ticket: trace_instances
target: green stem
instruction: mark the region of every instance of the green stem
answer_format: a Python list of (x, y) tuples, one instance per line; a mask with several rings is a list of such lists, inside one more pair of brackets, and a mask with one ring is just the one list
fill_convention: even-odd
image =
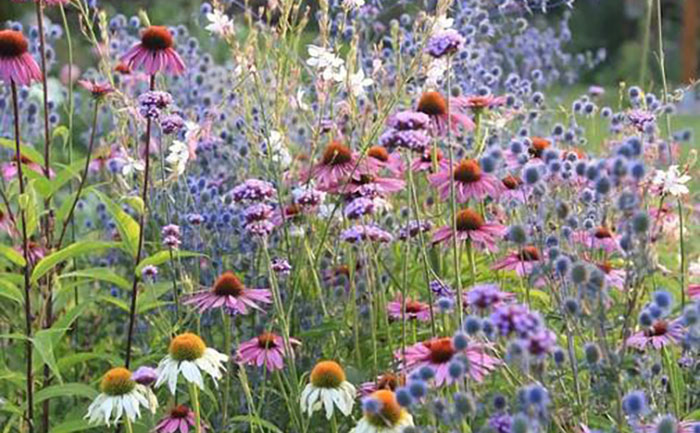
[(195, 414), (195, 433), (201, 433), (201, 415), (197, 384), (190, 384), (190, 392), (192, 400), (192, 404)]

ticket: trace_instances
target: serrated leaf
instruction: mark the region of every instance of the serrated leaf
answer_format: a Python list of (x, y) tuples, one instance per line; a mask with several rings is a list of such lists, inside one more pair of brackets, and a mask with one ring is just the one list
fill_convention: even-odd
[(23, 268), (27, 264), (22, 254), (14, 249), (5, 245), (0, 245), (0, 254), (11, 262)]
[(89, 386), (82, 383), (66, 383), (64, 384), (52, 385), (44, 388), (37, 391), (34, 397), (34, 402), (37, 403), (57, 397), (83, 397), (87, 399), (94, 399), (98, 394), (97, 390)]
[(84, 278), (88, 278), (101, 281), (105, 281), (113, 284), (124, 290), (128, 290), (132, 285), (127, 280), (108, 268), (92, 268), (90, 269), (81, 270), (61, 275), (60, 278), (72, 278), (77, 277)]
[(138, 223), (117, 204), (108, 197), (100, 192), (95, 190), (94, 192), (105, 205), (108, 212), (111, 215), (115, 222), (125, 248), (133, 257), (136, 257), (138, 246), (140, 229)]
[(37, 281), (50, 270), (59, 263), (74, 257), (90, 253), (90, 255), (105, 249), (119, 247), (116, 243), (112, 242), (96, 241), (82, 241), (70, 245), (41, 259), (36, 265), (32, 272), (31, 279), (32, 283)]
[(150, 265), (157, 266), (171, 260), (171, 254), (173, 259), (177, 258), (198, 257), (204, 256), (203, 254), (194, 252), (187, 251), (173, 250), (172, 254), (170, 250), (164, 250), (156, 253), (144, 259), (140, 262), (136, 268), (136, 274), (140, 275), (144, 267)]

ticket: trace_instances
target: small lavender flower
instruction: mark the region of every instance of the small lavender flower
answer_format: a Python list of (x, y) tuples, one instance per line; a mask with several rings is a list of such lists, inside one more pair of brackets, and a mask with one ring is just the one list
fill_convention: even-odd
[(363, 241), (367, 241), (383, 243), (387, 243), (393, 241), (393, 235), (374, 225), (356, 225), (343, 231), (340, 236), (341, 240), (350, 243), (357, 243)]
[(464, 38), (460, 33), (453, 29), (448, 29), (437, 34), (431, 37), (427, 43), (425, 51), (434, 58), (439, 58), (449, 54), (452, 54), (458, 51), (465, 42)]
[(379, 141), (380, 145), (389, 149), (397, 148), (401, 148), (417, 152), (424, 152), (428, 146), (431, 139), (428, 133), (422, 130), (402, 130), (389, 129), (380, 136)]
[(448, 285), (439, 280), (432, 280), (429, 284), (429, 289), (439, 298), (450, 298), (454, 296), (454, 290)]
[(178, 133), (185, 125), (185, 123), (181, 116), (176, 114), (172, 114), (164, 117), (161, 121), (161, 128), (164, 134), (169, 135)]
[(148, 386), (154, 383), (157, 378), (157, 374), (155, 369), (147, 366), (143, 366), (134, 371), (131, 377), (132, 380), (142, 385)]
[(141, 94), (138, 99), (139, 105), (139, 112), (144, 118), (159, 119), (162, 111), (168, 107), (173, 101), (172, 95), (168, 92), (156, 91), (148, 91), (148, 92)]
[(292, 271), (292, 267), (286, 259), (280, 258), (273, 258), (271, 264), (272, 270), (281, 275), (287, 275)]
[(251, 202), (264, 201), (271, 198), (276, 194), (276, 190), (272, 184), (266, 181), (255, 179), (248, 179), (243, 183), (235, 187), (234, 188), (231, 193), (234, 201), (239, 202), (246, 200)]
[(295, 203), (305, 206), (312, 207), (318, 206), (324, 202), (326, 193), (318, 190), (309, 185), (310, 186), (302, 186), (295, 188), (292, 192), (293, 198)]
[(151, 280), (155, 280), (158, 274), (158, 270), (156, 266), (152, 265), (146, 265), (142, 270), (142, 277), (145, 281), (145, 279)]
[(387, 124), (392, 128), (399, 131), (412, 130), (428, 130), (430, 127), (430, 117), (424, 113), (408, 110), (402, 111), (395, 114), (388, 119)]
[(274, 229), (274, 225), (271, 220), (273, 209), (271, 206), (264, 203), (257, 203), (250, 206), (244, 210), (244, 217), (246, 222), (245, 229), (251, 234), (257, 236), (269, 236)]
[(417, 237), (421, 233), (425, 233), (429, 232), (432, 228), (432, 223), (427, 220), (422, 221), (416, 220), (412, 220), (399, 229), (398, 234), (399, 239), (404, 240)]
[(358, 219), (365, 215), (369, 215), (373, 213), (375, 209), (375, 204), (373, 200), (368, 198), (360, 197), (355, 199), (347, 205), (344, 211), (345, 217), (349, 219)]

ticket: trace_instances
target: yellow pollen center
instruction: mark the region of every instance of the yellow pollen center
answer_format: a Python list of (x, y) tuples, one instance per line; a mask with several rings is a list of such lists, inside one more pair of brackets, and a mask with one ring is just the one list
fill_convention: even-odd
[(200, 337), (192, 333), (185, 333), (177, 336), (172, 340), (169, 349), (170, 356), (177, 361), (192, 361), (202, 357), (206, 349), (206, 345)]
[(100, 385), (100, 390), (105, 394), (112, 396), (117, 396), (126, 394), (132, 391), (137, 384), (131, 379), (132, 374), (128, 369), (121, 367), (110, 369), (104, 376)]
[(324, 388), (337, 388), (346, 378), (344, 371), (340, 365), (333, 361), (320, 361), (313, 369), (310, 378), (311, 382), (315, 387)]

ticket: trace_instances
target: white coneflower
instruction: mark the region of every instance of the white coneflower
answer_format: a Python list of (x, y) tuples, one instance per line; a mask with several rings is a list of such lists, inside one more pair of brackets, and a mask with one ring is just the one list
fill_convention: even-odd
[(108, 371), (103, 378), (100, 385), (101, 392), (95, 399), (89, 407), (85, 418), (89, 418), (90, 423), (97, 422), (102, 420), (108, 425), (113, 422), (117, 422), (125, 413), (130, 423), (141, 416), (140, 407), (142, 406), (154, 413), (158, 405), (157, 400), (151, 389), (144, 385), (138, 383), (132, 379), (132, 374), (127, 368), (117, 367)]
[(175, 394), (178, 378), (181, 372), (187, 382), (196, 384), (200, 389), (204, 389), (203, 379), (201, 371), (206, 372), (213, 379), (215, 386), (219, 386), (217, 381), (222, 378), (222, 371), (226, 371), (224, 364), (229, 357), (211, 348), (207, 348), (203, 340), (198, 336), (192, 333), (184, 333), (173, 338), (169, 347), (169, 354), (158, 364), (156, 388), (167, 382), (169, 388), (172, 394)]
[(301, 408), (303, 412), (307, 412), (310, 417), (314, 411), (324, 408), (327, 420), (332, 417), (335, 405), (347, 417), (352, 411), (354, 400), (356, 394), (355, 387), (347, 381), (344, 371), (338, 363), (331, 361), (320, 361), (313, 369), (310, 376), (310, 382), (304, 389), (301, 395), (300, 402)]
[(383, 389), (375, 392), (365, 400), (363, 417), (350, 433), (401, 433), (406, 427), (414, 425), (412, 416), (403, 408), (398, 403), (395, 394), (390, 390)]

